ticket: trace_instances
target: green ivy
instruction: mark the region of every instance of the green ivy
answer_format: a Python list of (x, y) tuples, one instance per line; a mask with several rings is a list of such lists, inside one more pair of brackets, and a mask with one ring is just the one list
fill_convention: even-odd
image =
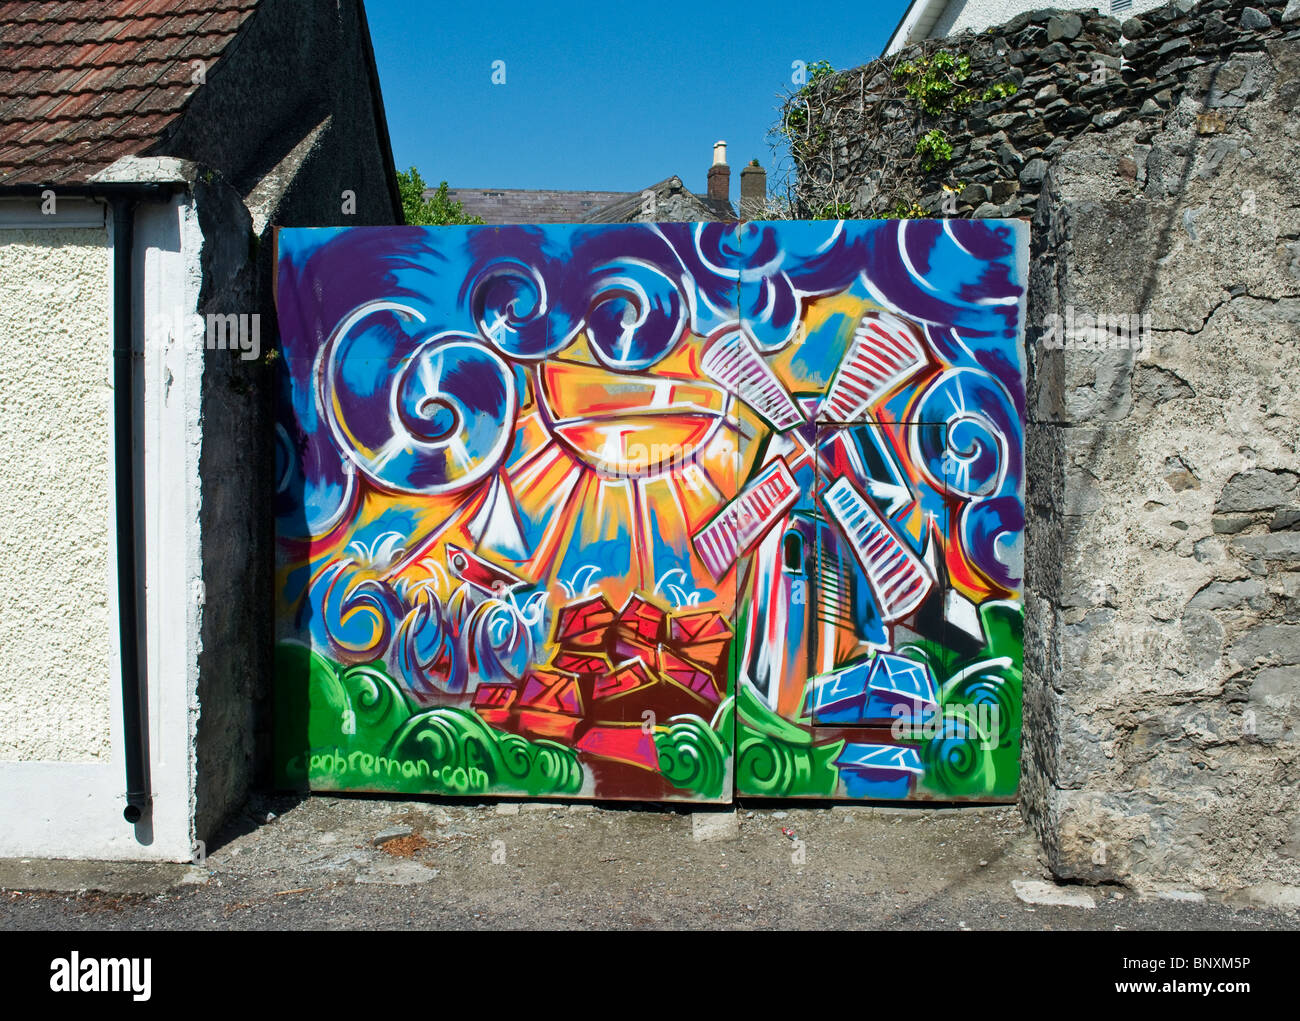
[(832, 65), (829, 61), (823, 60), (819, 60), (808, 65), (807, 70), (807, 83), (804, 88), (811, 88), (815, 86), (822, 80), (830, 76), (835, 73)]
[(970, 76), (970, 59), (967, 55), (956, 56), (947, 50), (940, 50), (928, 56), (899, 66), (893, 71), (895, 78), (902, 81), (905, 91), (918, 102), (926, 113), (937, 115), (942, 112), (950, 99), (963, 95), (970, 90), (963, 89), (962, 85)]
[(937, 129), (932, 129), (918, 139), (915, 150), (921, 159), (921, 165), (924, 170), (932, 170), (950, 161), (953, 154), (953, 149), (951, 144), (943, 133)]
[(1018, 92), (1018, 86), (1013, 82), (1008, 80), (996, 83), (984, 90), (980, 97), (982, 101), (987, 102), (1008, 97), (1014, 95)]
[(928, 115), (937, 116), (948, 108), (961, 109), (977, 101), (990, 101), (1007, 97), (1018, 93), (1018, 85), (1008, 80), (996, 83), (980, 91), (964, 85), (971, 75), (971, 62), (968, 56), (954, 54), (946, 50), (939, 50), (929, 56), (902, 64), (894, 69), (894, 77), (902, 82), (904, 90), (915, 100)]
[(826, 203), (814, 217), (814, 219), (827, 220), (835, 220), (847, 218), (852, 214), (849, 202), (839, 202), (837, 203)]
[(887, 213), (885, 218), (892, 219), (904, 219), (923, 218), (928, 215), (925, 209), (918, 203), (914, 201), (910, 203), (900, 200)]

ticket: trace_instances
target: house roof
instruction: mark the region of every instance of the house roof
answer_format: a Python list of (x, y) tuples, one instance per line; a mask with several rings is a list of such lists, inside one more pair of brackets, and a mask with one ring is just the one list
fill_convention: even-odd
[(637, 219), (644, 202), (645, 191), (655, 192), (657, 205), (663, 206), (666, 199), (679, 199), (679, 206), (665, 207), (665, 212), (678, 214), (685, 219), (733, 220), (736, 216), (729, 203), (717, 201), (687, 192), (679, 177), (671, 177), (638, 192), (505, 189), (448, 188), (448, 198), (461, 203), (464, 214), (480, 217), (486, 224), (604, 223), (628, 222)]
[(122, 156), (144, 152), (165, 134), (197, 89), (194, 61), (203, 61), (205, 75), (239, 33), (261, 0), (83, 0), (79, 2), (0, 0), (0, 185), (81, 183)]
[(612, 191), (573, 191), (475, 188), (448, 188), (448, 198), (461, 203), (465, 214), (479, 217), (489, 224), (575, 223), (583, 221), (592, 212), (610, 203), (627, 197), (633, 193)]
[(649, 218), (667, 221), (732, 220), (736, 218), (729, 202), (711, 199), (706, 195), (698, 195), (688, 191), (679, 177), (673, 176), (650, 186), (642, 192), (630, 193), (588, 215), (585, 222), (602, 223), (630, 222), (641, 218), (641, 211), (645, 204), (645, 192), (652, 192), (655, 197), (655, 211)]

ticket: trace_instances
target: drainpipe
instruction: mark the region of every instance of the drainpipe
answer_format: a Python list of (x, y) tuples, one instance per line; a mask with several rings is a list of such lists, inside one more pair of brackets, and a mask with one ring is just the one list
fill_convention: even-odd
[(0, 186), (0, 196), (43, 196), (50, 189), (62, 196), (77, 196), (107, 202), (113, 211), (114, 461), (118, 589), (119, 645), (127, 791), (124, 818), (133, 825), (148, 817), (152, 806), (147, 718), (147, 676), (141, 653), (144, 644), (141, 629), (143, 610), (139, 597), (136, 542), (135, 411), (133, 312), (134, 281), (132, 256), (135, 208), (140, 201), (164, 201), (187, 186), (182, 182), (108, 181), (82, 184), (52, 185), (33, 183)]
[(151, 792), (146, 714), (147, 680), (142, 662), (138, 589), (135, 490), (135, 364), (133, 334), (133, 281), (132, 264), (135, 197), (118, 195), (110, 200), (113, 213), (113, 342), (114, 364), (114, 444), (119, 643), (127, 791), (124, 818), (129, 823), (138, 823), (151, 812)]

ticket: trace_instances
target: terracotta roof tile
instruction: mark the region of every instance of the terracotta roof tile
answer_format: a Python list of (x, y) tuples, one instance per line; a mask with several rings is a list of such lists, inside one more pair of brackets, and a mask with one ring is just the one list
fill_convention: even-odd
[(191, 81), (191, 60), (204, 60), (211, 68), (262, 0), (0, 0), (0, 184), (83, 181), (122, 156), (147, 150), (181, 113), (197, 88)]

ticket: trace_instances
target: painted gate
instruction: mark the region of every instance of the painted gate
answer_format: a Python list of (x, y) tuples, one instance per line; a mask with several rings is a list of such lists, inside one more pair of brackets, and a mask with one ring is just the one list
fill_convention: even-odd
[(289, 229), (278, 232), (277, 612), (276, 761), (279, 783), (316, 789), (716, 801), (735, 796), (1012, 799), (1017, 789), (1021, 718), (1025, 225), (1016, 221), (910, 220), (517, 227)]

